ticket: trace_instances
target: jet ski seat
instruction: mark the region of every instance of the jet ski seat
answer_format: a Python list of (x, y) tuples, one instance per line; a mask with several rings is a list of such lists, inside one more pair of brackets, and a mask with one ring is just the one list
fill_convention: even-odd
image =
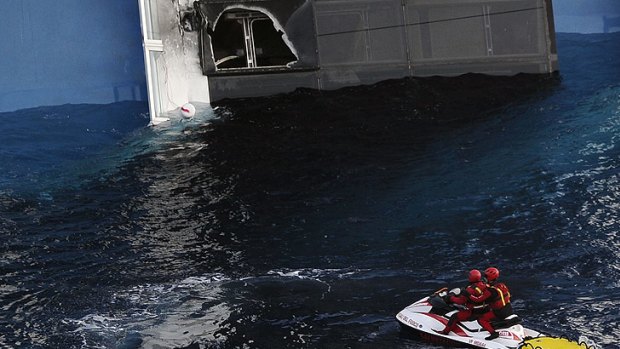
[(433, 313), (439, 315), (445, 315), (450, 312), (455, 310), (454, 309), (454, 308), (448, 304), (445, 300), (445, 296), (437, 295), (432, 295), (428, 300), (431, 305), (432, 305), (432, 310), (431, 308), (430, 313)]

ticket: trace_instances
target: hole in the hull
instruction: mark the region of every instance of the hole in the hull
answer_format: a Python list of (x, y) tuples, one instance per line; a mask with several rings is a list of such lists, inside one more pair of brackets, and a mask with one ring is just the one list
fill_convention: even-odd
[(297, 59), (284, 41), (282, 32), (277, 30), (269, 17), (259, 11), (234, 10), (223, 13), (214, 30), (211, 34), (213, 51), (216, 69), (233, 69), (267, 67), (284, 67)]

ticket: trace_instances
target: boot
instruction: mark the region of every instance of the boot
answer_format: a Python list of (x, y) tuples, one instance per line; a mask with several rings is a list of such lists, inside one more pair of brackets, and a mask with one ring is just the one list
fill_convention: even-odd
[(453, 316), (451, 316), (446, 326), (442, 331), (439, 331), (437, 332), (445, 335), (448, 335), (451, 331), (456, 322), (457, 318), (455, 313)]
[(448, 335), (451, 331), (449, 327), (444, 328), (441, 332), (440, 330), (439, 333), (444, 335)]
[(448, 335), (451, 331), (449, 327), (448, 327), (444, 328), (444, 329), (440, 331), (438, 330), (434, 330), (436, 333), (444, 335)]
[(491, 340), (495, 339), (499, 337), (499, 335), (496, 331), (492, 331), (494, 332), (491, 332), (490, 336), (486, 337), (485, 340)]

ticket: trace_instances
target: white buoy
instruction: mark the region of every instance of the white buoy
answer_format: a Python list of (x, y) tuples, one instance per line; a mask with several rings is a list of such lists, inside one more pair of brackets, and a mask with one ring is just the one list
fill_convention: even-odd
[(193, 104), (189, 103), (185, 103), (181, 108), (181, 114), (186, 118), (190, 118), (194, 116), (196, 111), (196, 110)]

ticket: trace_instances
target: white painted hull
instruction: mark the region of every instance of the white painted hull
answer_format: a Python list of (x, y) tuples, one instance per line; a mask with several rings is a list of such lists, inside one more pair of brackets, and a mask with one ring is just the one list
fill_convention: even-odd
[(518, 348), (521, 343), (527, 338), (540, 336), (540, 332), (525, 328), (520, 324), (516, 324), (510, 327), (498, 329), (499, 338), (492, 340), (484, 340), (490, 334), (479, 326), (478, 321), (468, 321), (458, 324), (456, 329), (448, 335), (437, 333), (444, 329), (450, 316), (455, 310), (444, 315), (441, 315), (442, 312), (436, 312), (432, 310), (432, 306), (429, 301), (430, 297), (426, 297), (408, 306), (397, 314), (396, 318), (405, 330), (415, 331), (419, 333), (422, 339), (426, 339), (439, 344), (457, 345), (481, 348), (500, 349), (511, 349)]

